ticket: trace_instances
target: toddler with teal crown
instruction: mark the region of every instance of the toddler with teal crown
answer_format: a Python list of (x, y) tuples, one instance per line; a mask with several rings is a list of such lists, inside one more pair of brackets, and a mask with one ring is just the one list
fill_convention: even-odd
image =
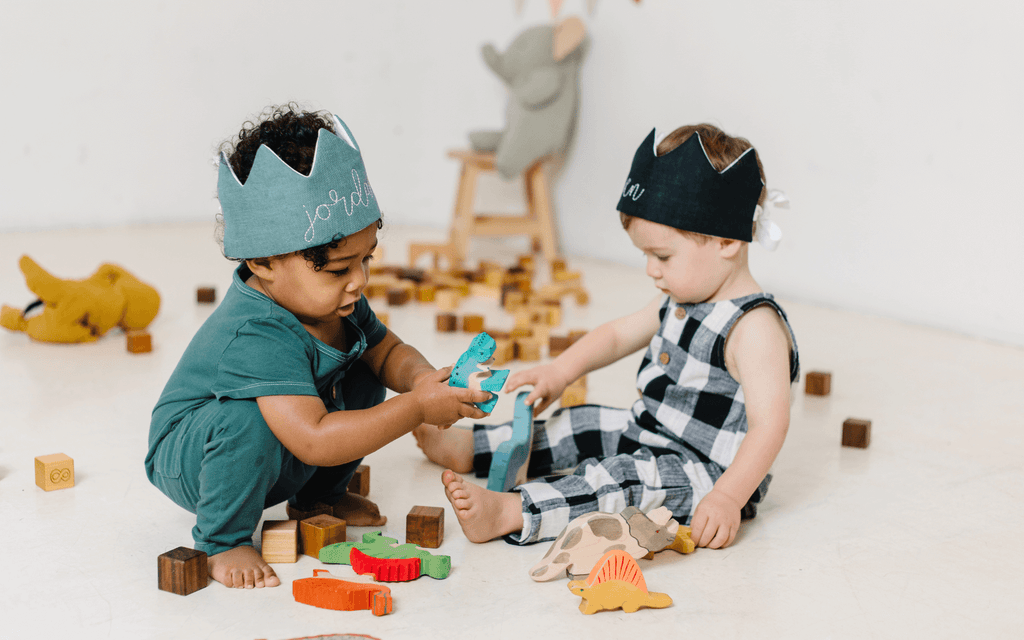
[[(371, 502), (346, 490), (360, 459), (424, 423), (445, 428), (464, 417), (481, 418), (487, 415), (474, 405), (492, 398), (489, 392), (448, 386), (450, 367), (438, 370), (379, 321), (363, 295), (382, 217), (355, 138), (339, 117), (299, 111), (290, 106), (273, 109), (257, 125), (241, 129), (237, 142), (220, 155), (218, 193), (223, 219), (224, 256), (240, 262), (228, 292), (188, 345), (153, 410), (145, 467), (150, 481), (175, 502), (196, 515), (195, 548), (208, 553), (210, 577), (232, 588), (279, 586), (280, 580), (251, 544), (264, 509), (287, 500), (290, 518), (325, 509), (355, 525), (382, 525), (385, 520)], [(388, 387), (398, 394), (385, 401)]]
[[(760, 159), (748, 141), (727, 135), (711, 124), (680, 127), (659, 141), (653, 130), (637, 150), (616, 209), (631, 241), (646, 256), (646, 272), (660, 292), (644, 308), (595, 328), (550, 363), (512, 374), (505, 390), (534, 385), (525, 400), (538, 414), (559, 398), (566, 387), (581, 376), (647, 348), (635, 381), (639, 397), (630, 409), (585, 405), (558, 410), (547, 421), (534, 421), (533, 447), (527, 471), (528, 481), (507, 492), (490, 491), (459, 476), (472, 470), (485, 476), (506, 425), (476, 425), (472, 433), (421, 426), (413, 432), (428, 458), (448, 468), (442, 473), (443, 486), (468, 539), (479, 543), (504, 535), (509, 543), (524, 544), (553, 539), (577, 516), (596, 511), (618, 513), (630, 505), (646, 512), (665, 505), (682, 525), (690, 524), (696, 546), (718, 548), (732, 544), (742, 519), (752, 517), (767, 493), (771, 468), (788, 431), (791, 386), (800, 374), (795, 340), (783, 308), (757, 284), (748, 267), (748, 246), (754, 238), (772, 250), (782, 234), (764, 214), (767, 195)], [(556, 471), (574, 469), (570, 475), (556, 475)]]

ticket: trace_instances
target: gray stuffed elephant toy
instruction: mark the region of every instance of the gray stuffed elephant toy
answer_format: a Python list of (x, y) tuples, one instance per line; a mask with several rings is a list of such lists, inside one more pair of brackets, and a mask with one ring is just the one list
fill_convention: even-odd
[(576, 17), (570, 17), (558, 23), (528, 28), (515, 38), (504, 53), (499, 53), (490, 43), (484, 46), (482, 52), (486, 63), (509, 88), (510, 98), (506, 118), (506, 128), (502, 131), (476, 131), (470, 133), (470, 143), (475, 151), (494, 152), (497, 172), (505, 179), (514, 178), (544, 156), (563, 153), (567, 149), (574, 132), (579, 98), (578, 81), (579, 71), (589, 43), (582, 21)]

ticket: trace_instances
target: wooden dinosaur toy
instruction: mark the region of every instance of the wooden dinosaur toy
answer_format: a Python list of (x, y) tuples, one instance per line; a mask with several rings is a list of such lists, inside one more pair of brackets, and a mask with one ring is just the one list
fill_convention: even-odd
[(684, 554), (694, 552), (695, 544), (690, 538), (690, 528), (681, 525), (671, 517), (671, 512), (665, 507), (660, 507), (645, 514), (634, 507), (628, 507), (618, 514), (592, 512), (573, 519), (556, 539), (542, 559), (530, 569), (530, 577), (536, 581), (546, 581), (566, 576), (572, 579), (580, 579), (586, 576), (602, 557), (609, 551), (616, 548), (625, 550), (634, 558), (650, 557), (654, 553), (667, 548)]
[(329, 564), (353, 564), (351, 557), (353, 548), (368, 556), (380, 559), (418, 559), (420, 564), (419, 572), (436, 579), (444, 579), (449, 575), (451, 568), (450, 555), (434, 555), (410, 543), (398, 545), (398, 540), (383, 535), (380, 531), (364, 533), (362, 542), (345, 542), (328, 545), (322, 548), (319, 554), (319, 561)]
[(487, 490), (505, 492), (526, 481), (528, 464), (532, 446), (533, 430), (533, 408), (525, 403), (525, 399), (530, 393), (525, 391), (518, 394), (515, 401), (511, 438), (498, 446), (493, 454), (488, 474)]
[(572, 580), (567, 585), (571, 592), (582, 597), (579, 611), (588, 615), (604, 610), (622, 609), (625, 613), (632, 613), (644, 607), (653, 608), (666, 608), (672, 604), (672, 600), (667, 594), (649, 592), (643, 575), (634, 558), (628, 553), (620, 549), (607, 552), (590, 573), (586, 580)]
[(411, 581), (421, 576), (421, 562), (419, 557), (407, 558), (378, 558), (366, 555), (357, 548), (352, 548), (349, 555), (351, 566), (356, 573), (361, 575), (372, 574), (377, 581), (384, 582)]
[(293, 581), (293, 597), (298, 602), (321, 608), (347, 611), (369, 609), (376, 617), (393, 613), (393, 602), (390, 589), (385, 586), (349, 582), (332, 575), (326, 570), (319, 569), (314, 571), (313, 577)]
[(492, 392), (492, 398), (486, 402), (476, 403), (477, 407), (488, 413), (492, 411), (498, 400), (497, 392), (501, 390), (510, 372), (509, 370), (491, 370), (480, 366), (491, 359), (496, 348), (496, 342), (487, 332), (481, 332), (474, 337), (467, 351), (462, 354), (454, 366), (449, 379), (449, 386), (464, 388), (477, 388)]

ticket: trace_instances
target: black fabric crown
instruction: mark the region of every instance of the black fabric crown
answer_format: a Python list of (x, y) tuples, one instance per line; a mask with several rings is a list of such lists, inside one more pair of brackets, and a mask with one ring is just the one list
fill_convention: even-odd
[(617, 207), (619, 212), (686, 231), (751, 242), (754, 213), (763, 187), (754, 149), (750, 148), (721, 172), (716, 170), (706, 154), (700, 136), (696, 132), (677, 148), (662, 156), (657, 155), (654, 129), (637, 150)]

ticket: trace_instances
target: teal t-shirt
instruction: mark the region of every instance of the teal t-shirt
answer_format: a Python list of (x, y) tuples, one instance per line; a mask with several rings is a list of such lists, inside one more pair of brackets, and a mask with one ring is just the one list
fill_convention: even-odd
[(343, 318), (349, 351), (342, 352), (313, 337), (292, 314), (266, 296), (244, 283), (251, 273), (243, 263), (234, 273), (232, 284), (222, 302), (196, 333), (168, 381), (153, 411), (149, 437), (150, 455), (159, 442), (176, 427), (182, 417), (206, 403), (231, 399), (249, 399), (271, 395), (304, 395), (319, 396), (330, 411), (344, 409), (340, 387), (346, 372), (366, 351), (379, 343), (385, 337), (387, 329), (375, 316), (364, 296), (358, 301), (352, 314)]

